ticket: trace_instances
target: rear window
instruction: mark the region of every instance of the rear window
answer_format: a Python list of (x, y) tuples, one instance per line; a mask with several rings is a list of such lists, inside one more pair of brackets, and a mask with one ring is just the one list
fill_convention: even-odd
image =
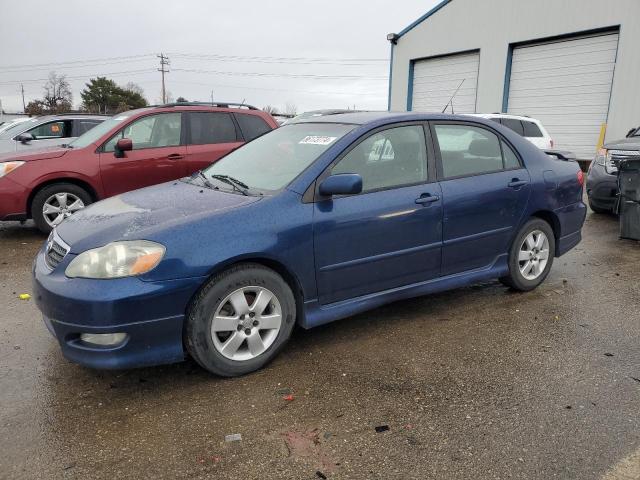
[(543, 137), (543, 135), (541, 131), (537, 125), (533, 122), (527, 121), (522, 121), (522, 123), (524, 127), (524, 136), (527, 137)]
[(230, 114), (226, 113), (202, 112), (195, 112), (190, 114), (190, 135), (191, 140), (189, 143), (195, 145), (225, 143), (230, 143), (238, 141), (235, 125)]
[(501, 123), (505, 126), (521, 136), (524, 136), (524, 132), (523, 128), (522, 123), (520, 120), (509, 118), (502, 118)]
[(236, 114), (236, 118), (238, 122), (244, 137), (247, 142), (252, 140), (269, 131), (271, 128), (263, 119), (256, 115), (244, 114)]

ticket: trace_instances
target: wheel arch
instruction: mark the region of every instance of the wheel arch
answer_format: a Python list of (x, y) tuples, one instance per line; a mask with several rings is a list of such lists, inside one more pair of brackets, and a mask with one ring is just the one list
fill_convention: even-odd
[(538, 218), (548, 223), (552, 229), (556, 243), (556, 245), (561, 236), (561, 227), (559, 219), (555, 213), (551, 211), (547, 210), (539, 210), (531, 215), (530, 219), (534, 218)]
[(54, 184), (63, 183), (67, 183), (75, 185), (87, 191), (94, 202), (100, 199), (94, 187), (88, 182), (79, 178), (69, 177), (59, 177), (40, 182), (36, 187), (32, 188), (26, 203), (26, 210), (28, 218), (32, 218), (31, 206), (34, 198), (42, 189)]
[(207, 280), (203, 282), (202, 286), (194, 293), (187, 306), (187, 311), (193, 300), (210, 279), (223, 272), (231, 268), (244, 264), (255, 264), (263, 266), (272, 270), (279, 274), (289, 286), (293, 292), (296, 305), (296, 323), (301, 324), (304, 317), (304, 293), (301, 283), (295, 273), (282, 262), (274, 258), (262, 255), (247, 255), (234, 258), (220, 264), (210, 271), (207, 276)]

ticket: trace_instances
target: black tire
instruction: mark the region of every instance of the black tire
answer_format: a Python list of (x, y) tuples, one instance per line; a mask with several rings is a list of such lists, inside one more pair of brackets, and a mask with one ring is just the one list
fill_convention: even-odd
[[(198, 364), (208, 371), (220, 376), (231, 377), (243, 375), (260, 369), (273, 359), (284, 346), (290, 337), (296, 321), (296, 302), (290, 287), (277, 272), (258, 264), (247, 263), (233, 267), (210, 279), (192, 301), (187, 313), (184, 335), (184, 342), (188, 352)], [(228, 295), (242, 287), (264, 287), (274, 294), (280, 305), (282, 317), (281, 326), (273, 343), (262, 353), (253, 358), (240, 361), (228, 358), (216, 348), (211, 331), (212, 320), (218, 308)], [(246, 349), (249, 345), (242, 344)]]
[(44, 205), (48, 198), (59, 193), (68, 193), (76, 196), (87, 206), (93, 202), (93, 198), (86, 190), (79, 186), (74, 184), (61, 182), (46, 186), (36, 193), (32, 200), (30, 207), (31, 215), (37, 228), (44, 233), (48, 234), (52, 229), (44, 217), (43, 210)]
[[(508, 262), (509, 270), (509, 274), (499, 279), (503, 284), (515, 290), (524, 292), (532, 290), (539, 286), (547, 277), (551, 269), (555, 255), (555, 237), (552, 228), (546, 221), (537, 218), (533, 218), (526, 223), (520, 230), (516, 236), (510, 248)], [(520, 270), (518, 258), (521, 246), (528, 235), (537, 230), (543, 232), (548, 239), (549, 247), (548, 261), (544, 269), (537, 278), (531, 280), (524, 277)]]
[(598, 207), (593, 204), (591, 200), (589, 198), (588, 203), (590, 208), (594, 213), (599, 214), (613, 214), (612, 210)]

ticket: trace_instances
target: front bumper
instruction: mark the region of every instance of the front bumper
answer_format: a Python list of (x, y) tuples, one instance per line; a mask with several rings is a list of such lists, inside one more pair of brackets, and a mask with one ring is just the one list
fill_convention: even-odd
[[(99, 369), (123, 369), (179, 362), (185, 358), (182, 340), (183, 324), (188, 303), (205, 279), (195, 278), (154, 282), (147, 282), (134, 277), (110, 280), (72, 279), (64, 276), (64, 270), (74, 255), (69, 254), (53, 272), (45, 265), (43, 251), (39, 251), (34, 263), (33, 276), (33, 296), (44, 317), (45, 323), (58, 342), (65, 357), (78, 364)], [(106, 347), (86, 343), (80, 340), (80, 333), (114, 333), (125, 332), (128, 338), (119, 345)]]
[(608, 174), (603, 166), (596, 163), (592, 162), (587, 176), (586, 189), (589, 200), (594, 207), (613, 211), (613, 209), (617, 198), (618, 188), (616, 175)]
[(26, 188), (6, 177), (0, 179), (0, 221), (11, 220), (23, 220), (27, 218), (27, 194)]

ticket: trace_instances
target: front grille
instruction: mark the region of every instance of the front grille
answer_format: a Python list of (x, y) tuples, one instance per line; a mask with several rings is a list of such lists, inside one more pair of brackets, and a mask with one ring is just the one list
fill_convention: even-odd
[(45, 254), (45, 261), (48, 266), (53, 270), (64, 258), (69, 250), (67, 247), (63, 246), (61, 242), (54, 235), (47, 243)]
[(640, 159), (640, 151), (628, 150), (609, 150), (611, 156), (611, 160), (612, 166), (616, 169), (618, 168), (621, 162), (628, 160), (635, 160)]

